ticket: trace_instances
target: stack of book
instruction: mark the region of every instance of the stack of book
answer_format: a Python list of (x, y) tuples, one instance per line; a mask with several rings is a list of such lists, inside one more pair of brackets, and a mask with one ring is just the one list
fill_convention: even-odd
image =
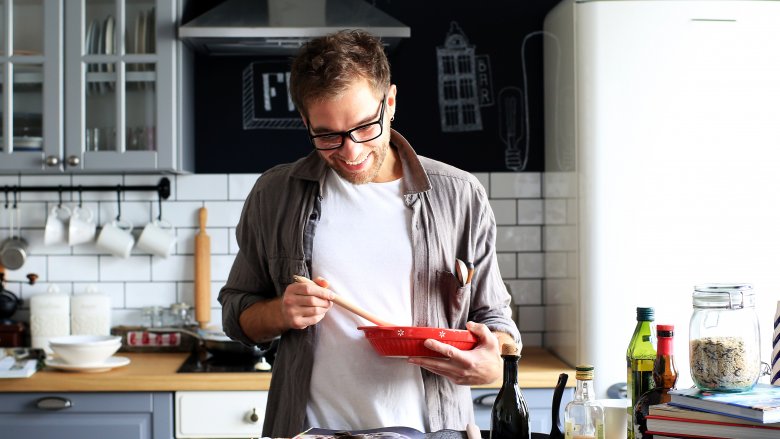
[(657, 439), (668, 438), (728, 438), (751, 439), (780, 439), (780, 387), (763, 384), (757, 384), (751, 391), (736, 393), (703, 392), (695, 388), (674, 390), (670, 391), (671, 399), (670, 403), (651, 406), (647, 418), (647, 432)]

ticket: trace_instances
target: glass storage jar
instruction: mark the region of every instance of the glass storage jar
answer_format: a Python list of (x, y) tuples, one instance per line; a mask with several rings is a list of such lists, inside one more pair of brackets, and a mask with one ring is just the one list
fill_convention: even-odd
[(755, 312), (755, 295), (750, 284), (705, 284), (695, 286), (693, 297), (693, 311), (690, 322), (689, 349), (692, 380), (698, 388), (705, 391), (736, 392), (748, 390), (754, 386), (761, 373), (760, 346), (760, 338), (758, 318)]

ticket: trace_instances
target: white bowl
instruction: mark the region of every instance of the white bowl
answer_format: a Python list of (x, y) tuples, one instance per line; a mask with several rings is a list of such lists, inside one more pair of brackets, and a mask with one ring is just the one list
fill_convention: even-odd
[(121, 336), (115, 336), (75, 335), (70, 336), (56, 337), (49, 340), (49, 345), (56, 355), (68, 364), (85, 366), (86, 365), (102, 364), (121, 348)]

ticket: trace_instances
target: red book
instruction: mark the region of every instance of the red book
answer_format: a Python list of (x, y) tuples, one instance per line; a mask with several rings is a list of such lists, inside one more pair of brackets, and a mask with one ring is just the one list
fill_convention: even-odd
[(647, 415), (647, 433), (655, 435), (677, 436), (688, 438), (717, 438), (730, 439), (734, 438), (745, 439), (776, 439), (780, 437), (780, 425), (728, 422), (654, 415)]

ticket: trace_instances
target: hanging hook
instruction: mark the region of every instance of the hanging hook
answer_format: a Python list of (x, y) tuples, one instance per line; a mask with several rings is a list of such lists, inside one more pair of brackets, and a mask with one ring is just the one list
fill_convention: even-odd
[(116, 220), (119, 221), (121, 217), (121, 185), (117, 185), (117, 215)]
[(79, 198), (78, 205), (79, 208), (82, 208), (82, 204), (83, 200), (82, 195), (82, 187), (80, 184), (78, 187), (78, 194)]
[(17, 209), (17, 190), (14, 190), (13, 193), (13, 209)]
[(158, 215), (157, 219), (158, 221), (162, 221), (162, 196), (158, 191)]
[(4, 189), (5, 201), (5, 209), (8, 209), (9, 205), (9, 187), (7, 186), (6, 185)]
[(62, 208), (62, 199), (63, 189), (62, 185), (60, 185), (58, 191), (58, 208)]

